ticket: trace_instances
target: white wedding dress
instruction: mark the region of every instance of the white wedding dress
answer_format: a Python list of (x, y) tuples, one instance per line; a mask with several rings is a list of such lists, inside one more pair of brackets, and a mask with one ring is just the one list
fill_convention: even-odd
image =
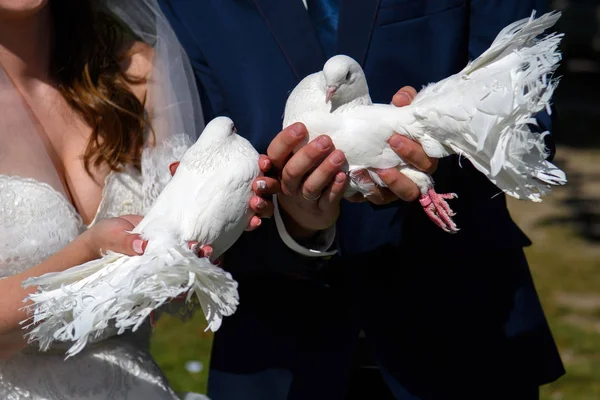
[[(164, 376), (148, 352), (150, 327), (149, 322), (134, 333), (129, 332), (115, 337), (116, 330), (108, 333), (74, 357), (64, 360), (65, 346), (55, 346), (47, 352), (39, 352), (33, 344), (7, 360), (0, 360), (0, 400), (7, 400), (127, 400), (170, 400), (179, 398), (169, 386)], [(62, 194), (49, 185), (32, 179), (0, 174), (0, 279), (19, 273), (37, 264), (66, 245), (87, 228), (74, 208)], [(107, 177), (102, 200), (93, 223), (104, 218), (129, 214), (142, 214), (170, 177), (168, 167), (174, 156), (181, 155), (188, 144), (184, 137), (171, 142), (167, 156), (156, 151), (151, 154), (144, 153), (142, 174), (130, 168), (120, 173), (112, 173)], [(201, 399), (205, 396), (188, 394), (186, 398)]]

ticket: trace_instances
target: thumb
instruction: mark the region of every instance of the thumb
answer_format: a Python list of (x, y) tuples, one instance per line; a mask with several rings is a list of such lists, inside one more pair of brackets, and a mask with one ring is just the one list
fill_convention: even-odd
[(124, 215), (119, 218), (126, 220), (131, 224), (131, 228), (121, 231), (123, 236), (120, 240), (120, 243), (122, 243), (122, 251), (119, 251), (123, 254), (126, 254), (131, 256), (143, 254), (146, 248), (147, 244), (147, 240), (145, 240), (138, 234), (133, 234), (129, 231), (139, 224), (143, 217), (138, 215)]
[(132, 232), (139, 221), (141, 217), (133, 215), (110, 218), (101, 221), (93, 226), (82, 234), (86, 238), (85, 242), (92, 252), (101, 256), (109, 251), (131, 256), (143, 254), (147, 245), (147, 241), (142, 238), (139, 233)]
[(417, 93), (417, 92), (414, 88), (409, 86), (405, 86), (396, 92), (392, 100), (392, 104), (398, 107), (406, 106), (411, 104)]
[(120, 241), (122, 249), (117, 252), (131, 256), (140, 255), (144, 253), (148, 243), (148, 241), (143, 239), (140, 235), (136, 234), (131, 234), (123, 231), (123, 237)]
[(137, 234), (134, 234), (122, 229), (108, 231), (110, 238), (103, 237), (102, 233), (93, 235), (89, 247), (94, 253), (101, 257), (109, 251), (129, 256), (134, 256), (144, 254), (148, 242)]

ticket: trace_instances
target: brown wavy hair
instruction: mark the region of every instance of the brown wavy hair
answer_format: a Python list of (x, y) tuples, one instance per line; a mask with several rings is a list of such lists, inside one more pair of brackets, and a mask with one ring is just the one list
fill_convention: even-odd
[(127, 54), (120, 54), (126, 39), (133, 41), (133, 37), (116, 18), (96, 8), (92, 0), (50, 0), (50, 4), (54, 28), (54, 46), (52, 50), (51, 73), (62, 95), (73, 109), (78, 112), (93, 130), (84, 152), (83, 158), (86, 171), (90, 174), (90, 166), (96, 167), (105, 163), (112, 171), (119, 171), (123, 165), (133, 165), (139, 169), (142, 149), (146, 133), (150, 131), (150, 126), (145, 109), (145, 98), (141, 102), (128, 87), (128, 84), (145, 82), (145, 77), (126, 76), (120, 63)]

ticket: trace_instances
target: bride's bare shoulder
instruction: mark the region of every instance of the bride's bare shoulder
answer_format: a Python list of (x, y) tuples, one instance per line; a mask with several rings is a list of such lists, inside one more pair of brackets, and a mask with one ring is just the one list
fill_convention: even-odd
[(146, 94), (148, 80), (152, 70), (154, 50), (150, 45), (140, 41), (131, 41), (122, 47), (119, 53), (119, 57), (123, 73), (128, 79), (128, 86), (133, 93), (142, 102)]

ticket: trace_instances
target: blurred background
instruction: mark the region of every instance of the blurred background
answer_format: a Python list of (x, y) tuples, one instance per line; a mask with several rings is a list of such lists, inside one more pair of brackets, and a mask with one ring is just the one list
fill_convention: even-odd
[[(509, 208), (513, 217), (534, 243), (526, 250), (536, 285), (568, 373), (556, 382), (543, 387), (541, 398), (545, 400), (600, 400), (600, 0), (555, 0), (549, 2), (552, 8), (564, 12), (556, 28), (566, 35), (562, 43), (563, 61), (557, 75), (562, 77), (555, 95), (555, 106), (553, 135), (557, 145), (556, 164), (566, 171), (569, 182), (539, 204), (509, 199)], [(159, 319), (152, 341), (152, 352), (176, 390), (205, 392), (212, 335), (204, 332), (205, 322), (200, 312), (186, 322), (167, 315)]]

